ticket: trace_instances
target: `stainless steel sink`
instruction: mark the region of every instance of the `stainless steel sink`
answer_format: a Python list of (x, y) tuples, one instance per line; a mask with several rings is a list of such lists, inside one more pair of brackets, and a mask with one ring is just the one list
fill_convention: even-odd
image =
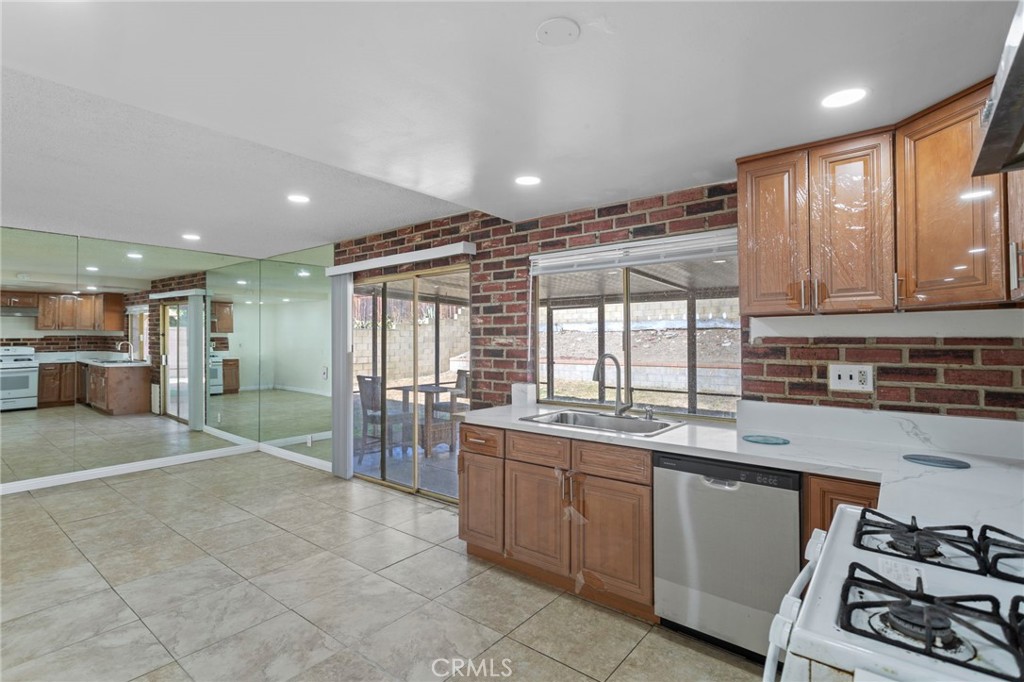
[(100, 360), (96, 362), (106, 365), (129, 364), (135, 364), (141, 361), (131, 360)]
[(537, 423), (627, 434), (649, 437), (657, 435), (681, 425), (686, 422), (672, 422), (660, 420), (649, 420), (626, 416), (618, 416), (594, 412), (574, 410), (564, 410), (557, 412), (521, 418), (522, 421), (529, 421)]

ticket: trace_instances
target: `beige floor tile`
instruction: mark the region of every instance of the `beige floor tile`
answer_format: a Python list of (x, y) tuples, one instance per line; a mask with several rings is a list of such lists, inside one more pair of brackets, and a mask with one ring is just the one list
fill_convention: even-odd
[(245, 581), (182, 603), (174, 609), (144, 618), (145, 623), (175, 658), (180, 658), (276, 616), (287, 610), (283, 605)]
[(4, 671), (4, 682), (44, 682), (49, 681), (60, 682), (86, 680), (109, 682), (127, 681), (172, 662), (170, 655), (141, 622), (134, 622), (106, 632)]
[(409, 496), (405, 498), (397, 498), (369, 507), (357, 510), (354, 512), (363, 517), (379, 523), (394, 527), (421, 515), (429, 514), (437, 509), (436, 505), (424, 503)]
[(563, 594), (511, 633), (511, 638), (596, 679), (603, 680), (608, 677), (650, 629), (649, 625), (575, 597)]
[(358, 654), (350, 650), (343, 650), (304, 672), (288, 682), (342, 682), (347, 681), (370, 682), (398, 682), (396, 678)]
[(245, 520), (216, 527), (188, 533), (187, 537), (193, 542), (211, 554), (219, 554), (285, 533), (282, 529), (257, 517), (252, 517)]
[(6, 575), (0, 597), (0, 620), (6, 621), (109, 588), (107, 583), (91, 564), (83, 560), (71, 566), (38, 573), (15, 582), (7, 582)]
[(31, 542), (31, 537), (20, 537), (13, 541), (4, 538), (0, 544), (0, 561), (2, 565), (0, 576), (4, 585), (40, 577), (52, 572), (85, 564), (87, 560), (74, 544), (60, 531), (55, 535), (48, 529), (40, 532), (35, 542)]
[(474, 576), (488, 569), (490, 565), (486, 562), (436, 546), (403, 560), (379, 571), (380, 575), (420, 594), (432, 599), (457, 586)]
[(436, 603), (429, 603), (365, 639), (355, 647), (356, 651), (400, 679), (415, 681), (437, 679), (431, 668), (432, 662), (438, 659), (465, 658), (476, 657), (501, 638), (500, 634)]
[(183, 668), (198, 682), (213, 680), (254, 682), (288, 680), (318, 664), (341, 650), (341, 645), (321, 631), (292, 612), (287, 612), (212, 645), (179, 661)]
[(747, 660), (689, 637), (682, 636), (659, 627), (652, 629), (622, 663), (610, 678), (610, 682), (645, 682), (652, 679), (666, 679), (682, 670), (686, 671), (687, 679), (696, 682), (755, 682), (761, 678), (762, 668)]
[(43, 497), (38, 501), (56, 521), (62, 525), (78, 520), (118, 512), (129, 511), (135, 508), (130, 501), (108, 486), (101, 488), (82, 490)]
[(115, 549), (138, 547), (158, 542), (164, 542), (180, 536), (158, 520), (133, 505), (129, 510), (62, 524), (67, 536), (88, 556), (95, 556)]
[(178, 663), (174, 662), (135, 678), (134, 682), (192, 682), (192, 679)]
[(325, 551), (251, 579), (252, 583), (289, 607), (293, 608), (322, 594), (369, 575), (369, 571), (337, 555)]
[(302, 560), (322, 551), (319, 547), (289, 533), (285, 533), (216, 555), (228, 566), (247, 578), (252, 578)]
[(384, 531), (341, 545), (332, 551), (358, 564), (371, 571), (378, 571), (388, 566), (432, 547), (430, 543), (392, 529), (385, 529)]
[(203, 550), (179, 535), (173, 534), (148, 545), (123, 547), (96, 555), (91, 555), (90, 559), (99, 572), (114, 586), (167, 570), (194, 561), (207, 555)]
[(211, 593), (242, 581), (240, 576), (212, 557), (207, 557), (155, 574), (116, 586), (118, 592), (140, 617), (144, 618), (176, 607), (185, 602), (205, 594)]
[(378, 486), (343, 481), (336, 483), (332, 483), (307, 489), (306, 494), (328, 504), (347, 511), (355, 511), (384, 503), (397, 498), (395, 494)]
[[(593, 682), (591, 678), (513, 640), (506, 637), (472, 660), (477, 667), (463, 676), (467, 679), (505, 679), (515, 682)], [(690, 679), (679, 677), (680, 671), (676, 670), (670, 675), (662, 677), (650, 677), (646, 682), (659, 682), (678, 679)]]
[(106, 483), (99, 479), (92, 479), (67, 484), (34, 490), (30, 493), (36, 500), (70, 492), (78, 492), (84, 490), (89, 490), (104, 489), (108, 487)]
[(427, 603), (427, 599), (375, 574), (370, 575), (336, 588), (295, 608), (295, 611), (345, 645), (352, 645)]
[(35, 498), (28, 492), (17, 493), (0, 496), (0, 521), (7, 521), (21, 514), (28, 513), (39, 513), (44, 511)]
[(113, 590), (106, 589), (4, 623), (0, 629), (0, 662), (5, 670), (125, 624), (138, 620), (135, 614)]
[(301, 527), (291, 531), (296, 535), (327, 549), (333, 549), (341, 545), (384, 530), (388, 527), (369, 520), (355, 514), (335, 509), (334, 514), (321, 522)]
[(155, 515), (173, 529), (182, 534), (194, 533), (200, 531), (246, 520), (252, 518), (250, 514), (232, 505), (218, 500), (216, 504), (207, 503), (201, 507), (186, 508)]
[(442, 543), (457, 536), (459, 520), (457, 510), (445, 507), (417, 516), (410, 520), (395, 526), (395, 529), (436, 544)]
[(331, 506), (307, 497), (292, 493), (287, 498), (267, 505), (262, 504), (242, 505), (247, 511), (280, 527), (290, 531), (300, 527), (323, 521), (337, 514), (337, 509)]
[(438, 602), (497, 631), (506, 634), (510, 632), (558, 597), (561, 591), (499, 568), (494, 568), (480, 574), (437, 598)]

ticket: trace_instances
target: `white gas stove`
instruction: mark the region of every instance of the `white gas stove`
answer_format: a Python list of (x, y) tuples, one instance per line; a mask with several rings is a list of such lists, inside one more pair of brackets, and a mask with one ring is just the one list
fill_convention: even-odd
[[(772, 628), (771, 643), (786, 652), (783, 681), (810, 680), (997, 680), (1024, 681), (1024, 540), (992, 527), (946, 526), (920, 527), (915, 519), (894, 519), (873, 511), (841, 505), (826, 536), (818, 530), (808, 547), (809, 564), (785, 600)], [(798, 597), (809, 577), (811, 582), (802, 601)], [(768, 667), (775, 668), (771, 655)]]

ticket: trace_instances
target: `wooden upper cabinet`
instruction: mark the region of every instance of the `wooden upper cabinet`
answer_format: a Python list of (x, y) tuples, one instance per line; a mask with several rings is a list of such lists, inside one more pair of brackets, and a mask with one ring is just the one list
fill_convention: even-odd
[(809, 156), (810, 205), (809, 232), (811, 282), (809, 288), (812, 309), (821, 312), (842, 312), (892, 310), (894, 306), (894, 238), (892, 156), (892, 134), (888, 132), (871, 136), (841, 141), (811, 149)]
[(1014, 300), (1024, 300), (1024, 170), (1008, 173), (1006, 178), (1007, 184), (1007, 211), (1009, 239), (1009, 245), (1010, 298)]
[(6, 307), (25, 308), (35, 308), (39, 305), (38, 300), (38, 294), (29, 292), (13, 292), (7, 291), (5, 292), (0, 292), (0, 306)]
[(83, 295), (77, 297), (75, 304), (75, 324), (74, 328), (80, 330), (93, 330), (97, 329), (95, 322), (96, 320), (96, 297), (91, 295)]
[(575, 506), (586, 522), (573, 524), (575, 544), (571, 573), (582, 578), (585, 585), (644, 604), (653, 604), (653, 544), (652, 489), (648, 486), (596, 477), (574, 474), (573, 479)]
[(63, 330), (72, 330), (77, 329), (78, 319), (78, 296), (69, 294), (60, 295), (56, 328)]
[(971, 177), (980, 140), (980, 117), (990, 88), (986, 85), (932, 109), (899, 127), (896, 134), (897, 242), (900, 308), (917, 308), (1004, 301), (1007, 295), (1004, 256), (1006, 243), (1003, 222), (1004, 191), (1002, 175)]
[(806, 289), (809, 269), (807, 191), (807, 151), (797, 151), (741, 162), (738, 167), (739, 239), (738, 249), (740, 274), (739, 295), (741, 312), (746, 315), (777, 314), (796, 314), (809, 312), (809, 293)]
[(233, 308), (232, 303), (226, 302), (211, 302), (211, 333), (233, 333)]
[(36, 330), (52, 330), (57, 329), (61, 296), (54, 294), (39, 294), (39, 302), (38, 315), (36, 319)]
[(569, 481), (554, 468), (505, 459), (505, 556), (563, 576), (570, 576), (570, 520), (564, 509), (568, 504), (566, 493)]

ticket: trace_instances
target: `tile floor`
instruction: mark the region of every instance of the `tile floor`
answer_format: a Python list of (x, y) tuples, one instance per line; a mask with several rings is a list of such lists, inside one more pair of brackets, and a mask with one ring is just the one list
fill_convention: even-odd
[(457, 513), (453, 508), (361, 482), (350, 482), (264, 454), (247, 454), (0, 497), (0, 540), (3, 546), (0, 591), (0, 676), (4, 681), (233, 680), (440, 680), (452, 671), (447, 659), (474, 659), (477, 677), (512, 669), (511, 680), (757, 680), (758, 667), (703, 644), (584, 601), (468, 556), (457, 535)]

